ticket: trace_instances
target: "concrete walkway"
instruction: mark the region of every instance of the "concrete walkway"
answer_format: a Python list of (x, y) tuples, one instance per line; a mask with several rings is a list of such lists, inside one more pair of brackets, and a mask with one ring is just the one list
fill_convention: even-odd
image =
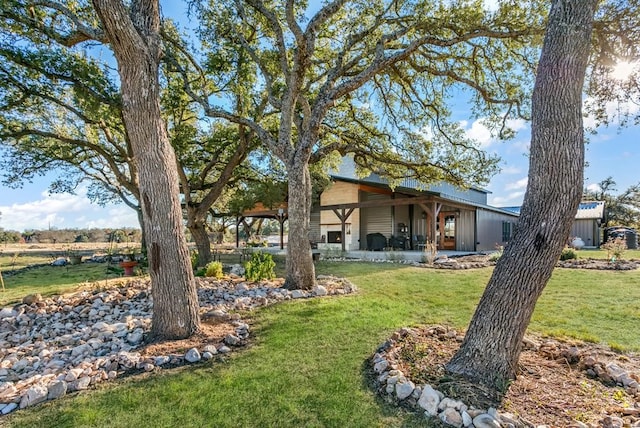
[[(376, 251), (356, 250), (346, 251), (343, 255), (340, 250), (328, 249), (313, 250), (314, 253), (320, 253), (321, 258), (337, 258), (342, 257), (350, 259), (373, 260), (415, 261), (418, 262), (423, 261), (424, 251)], [(437, 256), (457, 257), (474, 254), (478, 254), (477, 252), (440, 250), (437, 254)], [(255, 249), (277, 255), (286, 256), (286, 247), (283, 251), (278, 247), (263, 247)]]

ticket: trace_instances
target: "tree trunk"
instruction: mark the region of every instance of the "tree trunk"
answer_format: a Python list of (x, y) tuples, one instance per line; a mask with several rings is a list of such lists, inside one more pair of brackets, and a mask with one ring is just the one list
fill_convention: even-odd
[(580, 201), (583, 177), (584, 153), (582, 114), (582, 90), (586, 65), (589, 54), (591, 31), (597, 0), (555, 0), (552, 5), (532, 99), (532, 136), (528, 186), (516, 233), (499, 260), (477, 308), (461, 347), (445, 368), (450, 372), (501, 391), (506, 390), (509, 381), (515, 378), (522, 340), (537, 301), (543, 290), (568, 239), (572, 223)]
[(146, 240), (146, 235), (144, 227), (144, 221), (142, 208), (140, 205), (136, 208), (136, 212), (138, 220), (141, 230), (141, 250), (142, 254), (146, 255), (148, 254)]
[(310, 217), (312, 188), (308, 163), (295, 157), (293, 162), (288, 168), (288, 210), (289, 230), (288, 237), (285, 288), (310, 290), (315, 284), (315, 267), (313, 263), (309, 237), (310, 229)]
[(158, 67), (161, 54), (159, 5), (157, 0), (133, 0), (129, 9), (119, 0), (92, 0), (117, 60), (121, 84), (124, 122), (128, 133), (139, 172), (140, 200), (143, 209), (144, 227), (148, 248), (149, 270), (152, 285), (153, 307), (151, 334), (155, 339), (179, 339), (189, 337), (199, 330), (198, 300), (189, 254), (184, 235), (175, 154), (170, 144), (160, 112)]
[(189, 221), (188, 227), (194, 240), (195, 241), (198, 253), (198, 267), (202, 267), (211, 261), (211, 248), (209, 236), (206, 229), (206, 225), (202, 222), (195, 221), (193, 222)]

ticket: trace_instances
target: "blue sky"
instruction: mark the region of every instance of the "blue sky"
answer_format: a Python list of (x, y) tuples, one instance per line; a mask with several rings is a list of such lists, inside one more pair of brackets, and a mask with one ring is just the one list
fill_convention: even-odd
[[(7, 230), (44, 229), (49, 228), (138, 227), (137, 218), (134, 211), (124, 205), (110, 205), (103, 207), (90, 203), (86, 195), (86, 188), (80, 187), (75, 195), (63, 194), (49, 194), (47, 190), (49, 184), (55, 177), (54, 173), (26, 184), (20, 189), (11, 189), (0, 185), (0, 227)], [(462, 108), (456, 108), (456, 119), (461, 122), (469, 135), (478, 140), (484, 149), (500, 156), (502, 170), (485, 188), (490, 191), (489, 204), (497, 206), (512, 206), (521, 204), (527, 184), (528, 154), (530, 135), (530, 124), (523, 121), (512, 122), (511, 126), (518, 132), (515, 138), (505, 142), (495, 139), (479, 120), (464, 118), (470, 115)], [(640, 165), (640, 150), (637, 142), (640, 138), (640, 127), (630, 127), (620, 131), (615, 123), (611, 127), (598, 129), (597, 135), (590, 135), (586, 155), (588, 166), (585, 171), (585, 181), (582, 187), (590, 187), (610, 176), (616, 181), (619, 192), (640, 181), (640, 174), (637, 170)], [(162, 1), (167, 16), (178, 17), (179, 22), (188, 22), (185, 9), (178, 7), (172, 2)], [(627, 108), (638, 113), (638, 106), (630, 104)], [(607, 109), (613, 112), (620, 106), (610, 104)], [(485, 4), (490, 8), (494, 7), (494, 1), (486, 0)], [(584, 125), (592, 125), (593, 121), (587, 117)]]
[[(124, 205), (109, 205), (102, 207), (91, 203), (86, 196), (86, 188), (81, 187), (75, 195), (63, 194), (49, 194), (47, 188), (54, 175), (49, 175), (27, 184), (21, 189), (0, 188), (0, 226), (6, 230), (45, 229), (49, 228), (138, 227), (137, 218), (134, 211)], [(640, 138), (640, 127), (630, 127), (620, 131), (614, 126), (609, 128), (601, 128), (597, 135), (590, 136), (590, 142), (587, 146), (586, 157), (589, 165), (586, 169), (584, 187), (592, 186), (611, 175), (616, 182), (618, 191), (622, 191), (628, 187), (640, 181), (640, 152), (638, 142)], [(529, 122), (515, 122), (511, 125), (519, 131), (514, 139), (505, 142), (496, 140), (479, 121), (463, 121), (469, 135), (475, 137), (487, 151), (497, 153), (502, 159), (502, 172), (494, 177), (486, 188), (492, 192), (489, 196), (489, 204), (497, 206), (512, 206), (521, 204), (526, 189), (528, 166)]]

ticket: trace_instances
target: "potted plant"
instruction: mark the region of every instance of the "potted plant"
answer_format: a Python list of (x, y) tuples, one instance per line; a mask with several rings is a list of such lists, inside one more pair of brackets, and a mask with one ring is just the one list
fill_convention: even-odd
[(120, 263), (120, 267), (124, 268), (124, 276), (134, 276), (134, 268), (138, 265), (138, 261), (136, 260), (135, 253), (133, 249), (127, 247), (123, 252), (123, 259)]

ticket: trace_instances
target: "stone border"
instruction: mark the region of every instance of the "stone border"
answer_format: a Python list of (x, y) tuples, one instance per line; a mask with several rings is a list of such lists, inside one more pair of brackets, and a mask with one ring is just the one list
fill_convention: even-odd
[(150, 329), (152, 301), (149, 280), (138, 279), (105, 288), (98, 283), (94, 289), (45, 299), (38, 295), (25, 296), (22, 304), (0, 309), (0, 414), (5, 415), (14, 411), (61, 397), (70, 392), (85, 390), (97, 384), (137, 372), (147, 372), (210, 360), (245, 345), (250, 335), (250, 327), (233, 311), (248, 311), (287, 300), (356, 293), (356, 287), (346, 279), (329, 276), (318, 276), (316, 286), (310, 291), (285, 289), (281, 287), (283, 280), (249, 283), (238, 277), (230, 277), (224, 280), (196, 277), (201, 317), (223, 321), (233, 326), (233, 333), (227, 334), (220, 343), (205, 345), (201, 349), (192, 348), (183, 354), (142, 356), (137, 350), (143, 345), (143, 337)]
[[(371, 367), (376, 376), (375, 383), (376, 390), (386, 401), (423, 413), (428, 418), (438, 418), (445, 424), (460, 428), (498, 428), (502, 427), (525, 428), (531, 427), (531, 424), (509, 413), (499, 412), (495, 408), (477, 409), (453, 398), (445, 396), (445, 394), (429, 385), (415, 385), (398, 367), (397, 354), (398, 342), (409, 335), (415, 335), (418, 329), (402, 328), (396, 332), (380, 346), (370, 360)], [(577, 347), (550, 340), (541, 345), (535, 340), (525, 337), (522, 346), (526, 349), (540, 350), (541, 346), (546, 346), (554, 356), (566, 359), (567, 363), (576, 364), (590, 376), (607, 385), (623, 386), (628, 394), (640, 400), (640, 375), (630, 374), (616, 363), (607, 363), (598, 359), (599, 354), (605, 356), (613, 356), (614, 352), (603, 350), (589, 352)], [(457, 338), (458, 334), (455, 330), (440, 326), (432, 326), (425, 333), (438, 337)], [(605, 424), (611, 421), (611, 427), (622, 427), (625, 422), (622, 418), (607, 415)], [(577, 421), (575, 427), (588, 427)], [(637, 413), (629, 413), (630, 416), (640, 415), (640, 408)]]

